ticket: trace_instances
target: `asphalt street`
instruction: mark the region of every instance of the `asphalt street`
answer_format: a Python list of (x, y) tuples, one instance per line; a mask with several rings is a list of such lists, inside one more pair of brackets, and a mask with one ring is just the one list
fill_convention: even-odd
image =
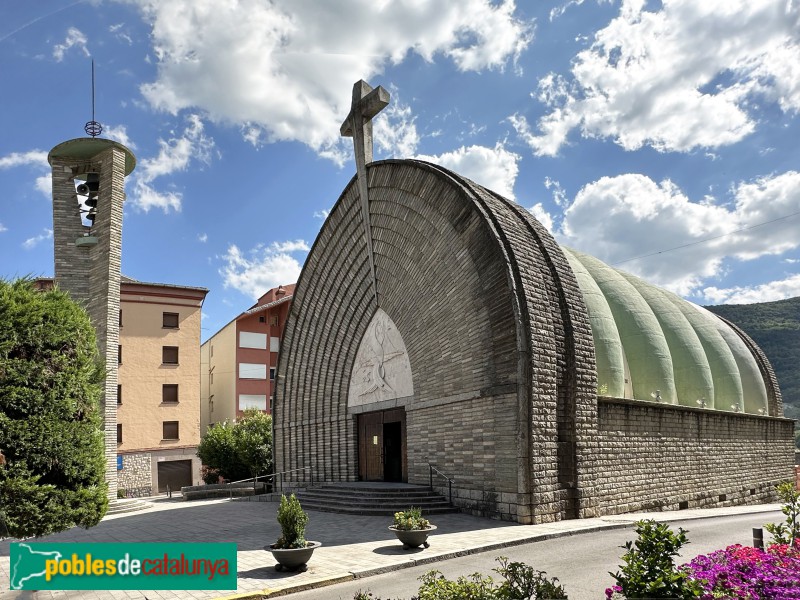
[[(384, 600), (411, 597), (418, 589), (418, 578), (431, 569), (437, 569), (450, 579), (477, 572), (487, 575), (497, 566), (496, 557), (502, 555), (513, 561), (521, 561), (558, 578), (566, 590), (571, 600), (602, 600), (604, 589), (615, 583), (608, 571), (618, 571), (623, 543), (635, 538), (632, 525), (631, 528), (595, 531), (506, 548), (502, 550), (464, 556), (428, 565), (410, 568), (309, 591), (292, 593), (291, 600), (351, 600), (358, 590), (369, 591)], [(778, 511), (774, 512), (670, 522), (672, 528), (682, 527), (688, 531), (689, 544), (685, 546), (679, 562), (686, 562), (698, 555), (708, 553), (731, 544), (752, 545), (752, 528), (759, 527), (768, 522), (781, 522), (785, 517)], [(765, 532), (765, 542), (770, 536)]]

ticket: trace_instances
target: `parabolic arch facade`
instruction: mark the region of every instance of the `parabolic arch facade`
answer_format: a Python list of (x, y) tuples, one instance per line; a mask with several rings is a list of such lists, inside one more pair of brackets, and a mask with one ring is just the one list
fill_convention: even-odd
[(527, 524), (629, 511), (769, 501), (775, 484), (792, 476), (793, 423), (783, 417), (779, 388), (765, 355), (740, 330), (695, 306), (575, 251), (560, 248), (550, 234), (522, 207), (442, 167), (414, 160), (389, 160), (367, 165), (372, 262), (356, 180), (347, 185), (321, 230), (298, 281), (281, 348), (273, 409), (276, 471), (293, 471), (297, 481), (313, 473), (314, 482), (381, 478), (427, 484), (430, 462), (455, 479), (453, 502), (467, 510)]

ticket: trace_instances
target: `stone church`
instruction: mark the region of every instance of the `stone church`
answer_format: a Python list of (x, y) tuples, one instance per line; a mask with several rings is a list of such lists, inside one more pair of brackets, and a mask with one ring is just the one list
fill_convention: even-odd
[(577, 251), (561, 247), (525, 208), (445, 168), (416, 160), (371, 161), (371, 134), (367, 122), (381, 107), (359, 105), (359, 99), (375, 100), (375, 91), (362, 83), (341, 133), (355, 136), (358, 174), (340, 195), (310, 252), (297, 285), (282, 344), (273, 409), (276, 472), (310, 468), (315, 482), (394, 481), (428, 484), (430, 463), (453, 479), (453, 502), (465, 510), (528, 524), (633, 511), (716, 506), (772, 501), (776, 483), (793, 477), (793, 421), (785, 419), (776, 378), (764, 354), (741, 330), (699, 307)]

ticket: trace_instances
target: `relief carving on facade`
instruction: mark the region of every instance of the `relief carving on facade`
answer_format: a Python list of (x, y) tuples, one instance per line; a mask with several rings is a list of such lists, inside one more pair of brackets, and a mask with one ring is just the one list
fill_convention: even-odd
[(413, 383), (409, 358), (402, 337), (390, 317), (379, 307), (364, 335), (359, 347), (351, 376), (348, 400), (348, 406), (359, 406), (413, 395)]

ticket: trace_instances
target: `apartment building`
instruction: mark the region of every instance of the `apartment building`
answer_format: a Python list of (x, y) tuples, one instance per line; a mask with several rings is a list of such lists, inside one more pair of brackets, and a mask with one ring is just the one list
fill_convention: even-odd
[(123, 490), (128, 497), (148, 496), (200, 482), (200, 462), (196, 454), (200, 438), (200, 342), (201, 308), (208, 290), (204, 288), (142, 282), (123, 277), (121, 283), (118, 389), (117, 398), (118, 489)]
[(200, 348), (202, 377), (201, 388), (200, 424), (203, 435), (210, 425), (239, 417), (247, 408), (256, 408), (267, 413), (271, 412), (275, 373), (280, 341), (288, 313), (295, 285), (289, 284), (272, 288), (259, 298), (256, 304), (240, 314), (207, 340)]

